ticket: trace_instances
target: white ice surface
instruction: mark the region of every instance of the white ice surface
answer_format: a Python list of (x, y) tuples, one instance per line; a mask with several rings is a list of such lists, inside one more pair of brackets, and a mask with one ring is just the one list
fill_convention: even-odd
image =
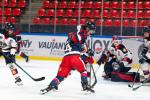
[[(23, 62), (25, 61), (17, 61), (18, 64), (34, 77), (37, 78), (43, 76), (47, 77), (44, 81), (36, 82), (32, 80), (18, 68), (19, 69), (19, 73), (23, 81), (24, 86), (18, 86), (14, 83), (14, 79), (10, 72), (9, 68), (6, 67), (5, 64), (4, 60), (0, 60), (1, 64), (0, 65), (0, 100), (149, 100), (150, 98), (150, 87), (146, 86), (144, 86), (140, 88), (136, 91), (132, 91), (127, 85), (129, 84), (127, 83), (117, 83), (104, 80), (101, 78), (102, 68), (100, 68), (96, 74), (98, 79), (98, 82), (94, 88), (96, 92), (93, 94), (89, 94), (85, 92), (81, 91), (80, 76), (79, 72), (74, 71), (71, 76), (70, 76), (66, 79), (59, 85), (59, 89), (58, 91), (50, 92), (45, 95), (41, 95), (39, 90), (45, 88), (56, 75), (60, 62), (50, 61), (37, 61), (33, 60), (28, 63)], [(98, 65), (94, 65), (95, 69), (97, 69)]]

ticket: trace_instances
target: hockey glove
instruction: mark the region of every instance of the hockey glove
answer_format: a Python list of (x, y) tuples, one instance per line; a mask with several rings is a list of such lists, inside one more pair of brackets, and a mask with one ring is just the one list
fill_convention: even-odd
[(95, 63), (94, 62), (94, 61), (93, 57), (88, 57), (86, 58), (86, 62), (87, 62), (91, 64)]
[(103, 53), (97, 63), (99, 65), (104, 64), (107, 60), (107, 56), (104, 54)]
[(94, 51), (90, 49), (89, 48), (87, 52), (89, 56), (94, 56)]
[(142, 57), (139, 61), (140, 64), (143, 64), (145, 61)]

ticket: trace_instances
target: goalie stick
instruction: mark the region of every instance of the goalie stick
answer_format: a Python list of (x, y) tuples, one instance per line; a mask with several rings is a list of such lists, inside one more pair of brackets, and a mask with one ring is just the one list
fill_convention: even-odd
[(10, 60), (19, 68), (28, 76), (33, 80), (36, 81), (41, 81), (45, 79), (45, 77), (35, 78), (34, 78), (28, 73), (19, 65), (9, 57), (2, 52), (1, 52), (3, 56)]
[[(149, 80), (150, 82), (150, 76), (149, 78), (145, 80), (138, 86), (134, 88), (131, 89), (134, 91), (135, 91), (141, 87), (143, 86), (147, 86), (144, 84), (147, 83)], [(149, 86), (149, 85), (148, 84), (148, 86)]]

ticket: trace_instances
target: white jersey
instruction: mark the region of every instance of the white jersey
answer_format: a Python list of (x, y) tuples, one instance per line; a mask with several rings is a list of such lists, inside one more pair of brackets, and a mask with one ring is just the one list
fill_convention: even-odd
[(132, 54), (128, 49), (127, 50), (123, 44), (120, 44), (120, 45), (116, 47), (113, 45), (109, 48), (108, 53), (110, 56), (111, 57), (113, 57), (108, 60), (110, 60), (114, 57), (116, 57), (118, 61), (125, 61), (129, 63), (127, 59), (133, 60), (132, 59)]
[(5, 38), (5, 36), (4, 35), (0, 33), (0, 47), (2, 50), (2, 52), (11, 52), (11, 54), (15, 54), (17, 46), (17, 44), (15, 40), (16, 39), (10, 38), (12, 37)]

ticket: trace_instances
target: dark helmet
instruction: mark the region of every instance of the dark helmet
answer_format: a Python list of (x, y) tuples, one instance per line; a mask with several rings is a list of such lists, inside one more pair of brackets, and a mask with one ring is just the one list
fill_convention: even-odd
[(89, 30), (94, 30), (95, 32), (96, 28), (96, 24), (94, 22), (90, 22), (88, 21), (85, 25), (85, 27), (89, 28)]
[(143, 32), (147, 32), (150, 33), (150, 26), (144, 26), (143, 31)]
[(6, 22), (5, 26), (5, 30), (10, 30), (8, 29), (15, 30), (15, 27), (12, 23)]

